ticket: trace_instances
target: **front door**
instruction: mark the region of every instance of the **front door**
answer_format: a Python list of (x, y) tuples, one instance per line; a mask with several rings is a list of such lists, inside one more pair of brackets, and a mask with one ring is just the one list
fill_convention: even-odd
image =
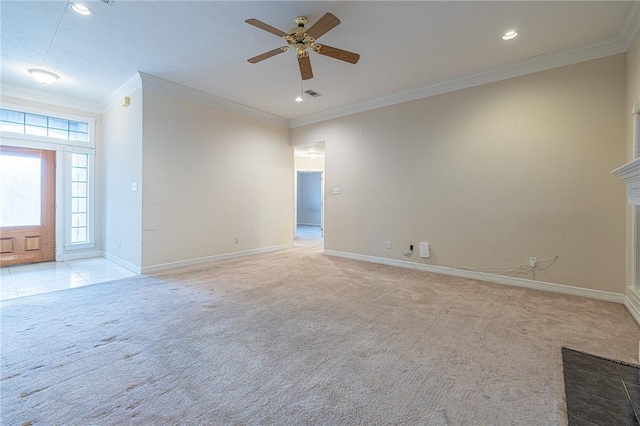
[(0, 146), (0, 266), (16, 264), (50, 261), (55, 259), (55, 151)]

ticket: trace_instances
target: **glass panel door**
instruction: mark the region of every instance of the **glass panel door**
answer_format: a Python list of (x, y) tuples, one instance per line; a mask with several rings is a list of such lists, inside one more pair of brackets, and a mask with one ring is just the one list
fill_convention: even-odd
[(0, 266), (54, 260), (55, 256), (55, 151), (0, 146)]
[(42, 162), (41, 158), (9, 154), (1, 154), (0, 159), (0, 227), (31, 226), (39, 226), (41, 222), (41, 178)]

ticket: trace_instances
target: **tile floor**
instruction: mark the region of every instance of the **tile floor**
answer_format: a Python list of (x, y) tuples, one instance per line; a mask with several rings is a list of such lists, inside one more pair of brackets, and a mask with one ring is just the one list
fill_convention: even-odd
[(562, 353), (569, 426), (618, 425), (640, 425), (640, 368), (626, 365), (579, 352), (563, 348)]
[(4, 267), (0, 268), (0, 300), (5, 300), (68, 289), (130, 277), (138, 275), (104, 258), (90, 258), (61, 262), (47, 262)]

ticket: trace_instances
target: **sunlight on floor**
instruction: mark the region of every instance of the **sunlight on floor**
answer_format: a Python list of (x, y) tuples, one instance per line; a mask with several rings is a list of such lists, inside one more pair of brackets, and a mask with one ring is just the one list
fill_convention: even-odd
[(294, 240), (294, 247), (317, 248), (323, 248), (324, 242), (320, 226), (297, 225), (296, 236)]
[(1, 267), (0, 288), (0, 300), (5, 300), (68, 289), (130, 277), (138, 275), (104, 258), (90, 258), (61, 262), (47, 262), (5, 267)]

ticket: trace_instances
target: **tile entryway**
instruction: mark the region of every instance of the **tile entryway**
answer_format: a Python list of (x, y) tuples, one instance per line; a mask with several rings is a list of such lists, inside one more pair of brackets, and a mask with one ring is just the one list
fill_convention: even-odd
[(136, 274), (121, 266), (104, 258), (99, 257), (61, 262), (48, 262), (2, 267), (0, 279), (0, 300), (5, 300), (63, 290), (136, 276)]

